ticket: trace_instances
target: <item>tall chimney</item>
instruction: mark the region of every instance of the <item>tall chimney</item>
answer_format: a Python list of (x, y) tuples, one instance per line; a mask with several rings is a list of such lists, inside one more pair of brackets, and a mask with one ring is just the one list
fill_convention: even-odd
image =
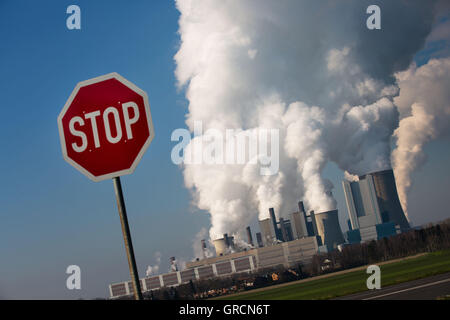
[(271, 218), (274, 229), (275, 238), (278, 239), (279, 239), (279, 234), (277, 226), (276, 216), (275, 215), (274, 210), (273, 208), (269, 208), (270, 218)]
[(314, 234), (314, 236), (317, 236), (318, 234), (317, 224), (316, 222), (314, 210), (311, 210), (310, 213), (311, 220)]
[(170, 261), (171, 271), (178, 271), (178, 267), (177, 266), (175, 257), (170, 257)]
[(305, 211), (303, 201), (299, 201), (298, 203), (299, 211), (300, 213), (304, 213)]
[(253, 242), (252, 237), (250, 226), (249, 225), (246, 229), (247, 232), (248, 242), (251, 246), (254, 246)]
[(203, 239), (201, 240), (201, 244), (203, 259), (207, 258), (206, 257), (205, 253), (206, 249), (206, 243), (205, 239)]
[(225, 243), (225, 244), (227, 248), (230, 246), (229, 237), (228, 239), (228, 235), (226, 232), (223, 236)]

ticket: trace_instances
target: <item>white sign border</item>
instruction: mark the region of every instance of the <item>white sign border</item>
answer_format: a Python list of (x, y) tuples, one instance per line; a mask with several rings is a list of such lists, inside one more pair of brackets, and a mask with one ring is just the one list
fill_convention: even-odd
[[(90, 179), (97, 182), (133, 173), (154, 137), (154, 129), (150, 110), (150, 106), (146, 92), (141, 89), (117, 73), (113, 72), (108, 74), (83, 81), (78, 83), (65, 104), (57, 119), (59, 134), (63, 157), (66, 161)], [(117, 80), (143, 97), (145, 110), (147, 116), (149, 132), (149, 136), (129, 169), (114, 172), (99, 176), (95, 176), (77, 163), (68, 156), (64, 133), (62, 123), (62, 119), (72, 103), (80, 88), (89, 85), (113, 78)]]

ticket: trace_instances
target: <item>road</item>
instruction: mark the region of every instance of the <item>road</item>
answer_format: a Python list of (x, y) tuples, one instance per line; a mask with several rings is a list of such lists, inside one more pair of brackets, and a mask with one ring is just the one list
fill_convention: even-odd
[(450, 273), (443, 274), (425, 278), (390, 286), (376, 290), (372, 290), (337, 298), (336, 300), (434, 300), (439, 297), (450, 295)]

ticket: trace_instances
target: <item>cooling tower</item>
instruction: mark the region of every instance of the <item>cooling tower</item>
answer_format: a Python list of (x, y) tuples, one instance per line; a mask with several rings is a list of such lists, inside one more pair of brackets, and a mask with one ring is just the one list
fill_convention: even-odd
[(276, 237), (273, 225), (272, 219), (268, 218), (267, 219), (261, 220), (259, 222), (262, 238), (264, 246), (272, 245), (275, 241)]
[(305, 216), (304, 212), (295, 212), (291, 214), (292, 228), (293, 233), (295, 239), (299, 239), (308, 236), (308, 232), (307, 229)]
[[(399, 200), (393, 170), (386, 170), (382, 171), (370, 173), (373, 178), (377, 199), (383, 222), (393, 222), (400, 226), (401, 230), (404, 231), (410, 228), (408, 221), (404, 213)], [(360, 177), (360, 179), (364, 179), (365, 175)]]
[(314, 213), (313, 221), (315, 221), (315, 225), (317, 230), (317, 235), (321, 237), (322, 241), (322, 244), (327, 246), (329, 250), (335, 249), (340, 244), (345, 242), (339, 223), (337, 210), (328, 211), (319, 213)]
[(213, 241), (213, 242), (215, 249), (217, 257), (218, 256), (223, 255), (225, 254), (227, 250), (227, 246), (226, 242), (224, 238), (219, 239)]

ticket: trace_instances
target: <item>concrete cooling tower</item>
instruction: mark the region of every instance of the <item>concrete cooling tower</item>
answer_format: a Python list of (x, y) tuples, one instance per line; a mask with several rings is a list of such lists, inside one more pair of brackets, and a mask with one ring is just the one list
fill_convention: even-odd
[(226, 234), (224, 234), (224, 237), (219, 239), (214, 240), (213, 242), (217, 256), (224, 255), (230, 253), (231, 250), (234, 250), (235, 246), (234, 245), (234, 238), (233, 236), (229, 236)]
[(317, 230), (317, 235), (321, 237), (322, 241), (322, 244), (327, 246), (328, 250), (336, 249), (338, 245), (345, 242), (339, 223), (338, 216), (338, 210), (325, 211), (327, 212), (315, 213), (313, 215), (313, 221), (315, 225), (315, 229)]
[(215, 247), (216, 255), (218, 256), (222, 255), (226, 253), (227, 247), (225, 240), (222, 237), (221, 239), (217, 239), (213, 241), (214, 247)]

